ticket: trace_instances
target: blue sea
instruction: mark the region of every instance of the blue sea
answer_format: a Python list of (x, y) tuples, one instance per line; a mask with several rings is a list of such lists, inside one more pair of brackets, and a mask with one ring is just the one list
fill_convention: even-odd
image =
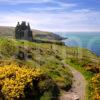
[(83, 47), (88, 49), (94, 52), (94, 54), (95, 52), (97, 56), (100, 56), (100, 32), (68, 32), (70, 33), (67, 32), (63, 33), (65, 32), (61, 33), (60, 32), (56, 33), (63, 37), (67, 38), (69, 38), (64, 41), (66, 45), (70, 46), (79, 47)]

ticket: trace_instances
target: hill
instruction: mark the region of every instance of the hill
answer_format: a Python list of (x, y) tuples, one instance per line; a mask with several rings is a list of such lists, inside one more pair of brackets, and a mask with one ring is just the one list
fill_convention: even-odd
[[(84, 48), (75, 47), (71, 47), (63, 45), (59, 45), (48, 43), (41, 43), (31, 42), (23, 40), (19, 40), (13, 39), (13, 35), (14, 29), (13, 27), (8, 28), (1, 27), (0, 50), (0, 98), (1, 100), (5, 99), (9, 100), (13, 99), (14, 100), (19, 99), (23, 100), (33, 98), (35, 98), (35, 100), (51, 100), (55, 97), (56, 98), (58, 98), (61, 93), (62, 89), (67, 91), (71, 88), (73, 80), (73, 76), (71, 72), (67, 66), (65, 65), (68, 64), (77, 66), (77, 69), (82, 71), (83, 74), (85, 74), (87, 80), (88, 77), (92, 78), (92, 81), (88, 84), (91, 84), (89, 90), (90, 88), (90, 94), (96, 98), (92, 100), (100, 100), (98, 99), (99, 97), (98, 96), (100, 92), (99, 88), (100, 78), (100, 58), (99, 58), (93, 53), (89, 50)], [(41, 34), (41, 31), (37, 31), (40, 32), (36, 34)], [(42, 34), (48, 34), (48, 32), (46, 33), (43, 32)], [(10, 38), (5, 38), (7, 37), (12, 37)]]
[[(51, 32), (42, 31), (38, 30), (32, 29), (33, 38), (36, 40), (40, 40), (51, 41), (61, 41), (63, 38), (58, 35), (55, 34)], [(14, 37), (15, 33), (14, 35), (15, 32), (15, 28), (13, 27), (0, 26), (0, 37), (9, 37), (14, 38)]]
[[(81, 71), (84, 71), (86, 70), (92, 73), (98, 73), (100, 67), (100, 62), (96, 55), (94, 54), (90, 51), (84, 48), (70, 47), (64, 45), (60, 46), (55, 44), (47, 43), (41, 44), (43, 43), (29, 42), (27, 41), (4, 38), (0, 38), (0, 86), (1, 86), (0, 90), (0, 94), (1, 100), (4, 98), (10, 100), (12, 99), (15, 100), (14, 98), (21, 99), (29, 99), (31, 95), (31, 98), (36, 98), (36, 100), (52, 100), (53, 97), (58, 98), (61, 93), (61, 90), (65, 90), (67, 91), (71, 88), (73, 79), (71, 71), (69, 69), (66, 65), (67, 64), (74, 64), (78, 66), (78, 68), (83, 68), (85, 69)], [(95, 87), (99, 89), (99, 87), (97, 83), (96, 86), (91, 88), (95, 89)], [(98, 75), (94, 78), (99, 82)], [(93, 91), (92, 93), (97, 94), (95, 93), (98, 93)], [(85, 75), (88, 77), (89, 73)], [(63, 60), (66, 64), (62, 63)]]
[[(0, 81), (0, 100), (3, 100), (3, 98), (6, 100), (17, 100), (15, 99), (22, 100), (30, 100), (30, 97), (34, 99), (35, 100), (50, 100), (54, 98), (58, 98), (58, 97), (60, 94), (60, 89), (64, 89), (68, 90), (71, 87), (72, 83), (72, 75), (69, 69), (65, 67), (63, 63), (60, 61), (63, 59), (61, 55), (62, 52), (56, 49), (60, 47), (59, 45), (47, 43), (42, 44), (42, 43), (31, 42), (19, 40), (4, 38), (0, 38)], [(64, 45), (63, 48), (65, 48)], [(55, 51), (54, 49), (55, 47)]]

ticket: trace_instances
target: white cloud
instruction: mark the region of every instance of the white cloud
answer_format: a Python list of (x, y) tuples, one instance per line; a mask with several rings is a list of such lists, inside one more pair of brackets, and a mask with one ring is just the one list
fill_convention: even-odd
[(41, 12), (42, 11), (43, 12), (48, 11), (59, 10), (57, 11), (64, 10), (68, 10), (68, 9), (76, 6), (76, 4), (66, 3), (67, 4), (59, 3), (60, 4), (57, 3), (59, 2), (55, 2), (55, 3), (59, 4), (58, 5), (59, 6), (52, 6), (54, 7), (50, 6), (42, 8), (38, 7), (31, 7), (27, 9), (30, 11), (37, 11)]
[(20, 4), (23, 3), (21, 4), (28, 3), (42, 3), (51, 2), (53, 0), (0, 0), (1, 3), (7, 3), (17, 5), (15, 4)]
[(16, 12), (12, 13), (12, 12), (5, 13), (1, 13), (0, 16), (0, 25), (9, 26), (15, 26), (18, 21), (22, 21), (24, 20), (28, 22), (30, 22), (32, 28), (43, 30), (52, 31), (100, 31), (100, 19), (99, 21), (100, 16), (100, 12), (96, 11), (88, 10), (90, 11), (83, 11), (83, 10), (78, 12), (73, 11), (69, 12), (61, 12), (57, 13), (59, 12), (54, 13), (44, 12), (37, 13), (33, 12)]
[[(3, 26), (15, 26), (18, 21), (22, 21), (24, 20), (28, 22), (30, 22), (32, 28), (43, 30), (52, 31), (100, 31), (100, 13), (99, 11), (95, 11), (92, 9), (76, 9), (72, 10), (72, 8), (76, 7), (79, 5), (72, 3), (65, 3), (60, 1), (50, 0), (0, 0), (0, 3), (5, 3), (15, 5), (19, 4), (36, 3), (41, 3), (39, 4), (47, 3), (51, 3), (55, 5), (56, 6), (51, 7), (51, 6), (38, 7), (33, 7), (33, 8), (28, 6), (26, 9), (29, 11), (21, 12), (17, 11), (11, 12), (6, 11), (2, 12), (0, 12), (0, 25)], [(55, 10), (57, 10), (57, 12), (51, 12)], [(70, 12), (68, 11), (69, 9), (70, 11)]]
[(52, 1), (52, 2), (61, 6), (62, 7), (66, 7), (64, 8), (69, 7), (74, 7), (78, 5), (75, 3), (66, 3), (58, 1)]
[(30, 11), (35, 11), (40, 12), (44, 12), (56, 10), (63, 10), (65, 8), (61, 7), (51, 7), (39, 8), (37, 7), (33, 8), (35, 7), (31, 7), (27, 9)]
[(86, 13), (91, 12), (92, 9), (76, 9), (78, 10), (74, 10), (74, 12), (82, 13)]
[[(69, 8), (77, 6), (77, 4), (73, 3), (65, 3), (60, 1), (50, 0), (0, 0), (0, 3), (4, 3), (12, 5), (25, 4), (31, 3), (32, 4), (37, 4), (50, 3), (55, 4), (55, 7), (50, 7), (50, 6), (46, 8), (44, 6), (44, 10), (43, 8), (36, 7), (38, 8), (35, 7), (31, 8), (33, 7), (27, 8), (25, 9), (31, 10), (35, 10), (39, 11), (40, 9), (40, 11), (45, 10), (45, 11), (56, 10), (61, 10), (67, 8)], [(58, 6), (57, 7), (57, 5), (58, 5)]]

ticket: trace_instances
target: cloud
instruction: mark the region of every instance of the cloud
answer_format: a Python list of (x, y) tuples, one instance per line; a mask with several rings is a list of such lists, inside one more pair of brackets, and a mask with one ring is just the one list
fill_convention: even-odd
[[(40, 12), (43, 11), (41, 12), (52, 11), (62, 11), (67, 10), (76, 6), (76, 4), (70, 3), (63, 3), (55, 2), (53, 3), (57, 6), (47, 6), (42, 8), (38, 7), (31, 7), (27, 9), (30, 11), (36, 11)], [(59, 6), (56, 5), (57, 3), (58, 5)]]
[[(8, 5), (10, 4), (11, 5), (26, 4), (46, 4), (47, 3), (55, 5), (56, 6), (49, 6), (49, 4), (47, 8), (45, 5), (42, 9), (42, 6), (41, 8), (37, 7), (38, 8), (34, 7), (26, 7), (26, 11), (28, 9), (29, 10), (33, 10), (37, 11), (41, 10), (39, 11), (46, 10), (44, 11), (57, 10), (63, 10), (67, 8), (75, 7), (77, 4), (73, 3), (65, 3), (58, 0), (59, 1), (51, 0), (0, 0), (1, 5), (3, 3), (4, 3)], [(44, 9), (43, 10), (43, 8), (44, 8)]]
[(66, 3), (59, 1), (52, 1), (52, 2), (61, 6), (62, 7), (74, 7), (78, 5), (75, 3)]
[[(27, 8), (26, 9), (30, 12), (35, 12), (42, 13), (40, 12), (45, 13), (49, 14), (48, 13), (54, 14), (53, 13), (55, 13), (55, 14), (58, 13), (66, 11), (66, 13), (68, 9), (69, 10), (77, 6), (77, 4), (75, 3), (66, 3), (59, 1), (52, 0), (48, 3), (50, 4), (46, 4), (43, 6), (39, 5), (41, 6), (31, 6)], [(50, 5), (51, 3), (51, 7)]]
[(80, 13), (86, 13), (91, 12), (92, 9), (76, 9), (72, 11)]
[(18, 4), (31, 3), (45, 3), (53, 1), (51, 0), (0, 0), (0, 3), (8, 3), (6, 4), (10, 3), (8, 4), (14, 4), (14, 5)]
[(9, 26), (9, 25), (11, 26), (15, 26), (18, 21), (22, 21), (24, 20), (28, 22), (30, 22), (32, 28), (37, 29), (49, 31), (100, 31), (100, 22), (99, 17), (100, 19), (100, 13), (99, 11), (87, 10), (87, 11), (82, 9), (81, 10), (73, 11), (75, 10), (65, 13), (67, 12), (58, 12), (54, 13), (44, 12), (37, 13), (39, 12), (16, 12), (18, 11), (11, 13), (13, 12), (1, 13), (0, 16), (0, 25)]
[[(75, 3), (65, 3), (57, 0), (0, 0), (0, 3), (8, 3), (16, 6), (17, 8), (17, 4), (26, 3), (24, 4), (31, 3), (39, 3), (37, 4), (50, 3), (54, 5), (52, 6), (42, 6), (44, 7), (38, 6), (27, 6), (24, 12), (18, 11), (9, 12), (9, 11), (0, 12), (0, 25), (7, 26), (16, 26), (16, 24), (18, 21), (22, 21), (24, 20), (28, 22), (30, 22), (32, 28), (43, 30), (50, 31), (84, 31), (100, 31), (100, 22), (99, 17), (100, 19), (100, 13), (99, 11), (95, 11), (92, 9), (88, 9), (84, 8), (80, 9), (75, 9), (79, 6)], [(22, 8), (21, 9), (22, 11)]]

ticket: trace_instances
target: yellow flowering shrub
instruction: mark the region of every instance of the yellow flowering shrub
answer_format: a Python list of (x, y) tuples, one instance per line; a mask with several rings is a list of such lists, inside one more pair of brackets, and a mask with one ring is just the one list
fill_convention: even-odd
[(20, 68), (19, 66), (15, 65), (7, 65), (3, 67), (0, 67), (0, 97), (1, 99), (3, 95), (5, 98), (5, 99), (10, 100), (24, 98), (25, 96), (24, 91), (26, 86), (28, 85), (28, 87), (32, 88), (33, 86), (32, 81), (34, 80), (38, 80), (41, 75), (42, 75), (42, 71), (40, 69), (36, 68), (30, 68), (22, 67)]
[(93, 100), (100, 100), (100, 73), (98, 74), (97, 74), (93, 77), (91, 81), (93, 81), (91, 83), (91, 87), (93, 91), (92, 96), (93, 96)]

